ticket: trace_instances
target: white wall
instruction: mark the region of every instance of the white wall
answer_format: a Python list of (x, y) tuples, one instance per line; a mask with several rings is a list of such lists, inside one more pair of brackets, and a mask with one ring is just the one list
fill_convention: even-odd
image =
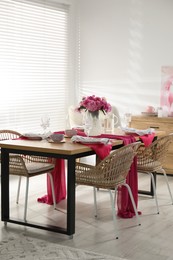
[(77, 79), (77, 83), (81, 89), (80, 95), (86, 95), (95, 94), (101, 96), (105, 96), (109, 102), (115, 105), (119, 108), (121, 114), (130, 109), (133, 114), (138, 114), (142, 111), (144, 111), (146, 106), (150, 104), (157, 108), (160, 104), (161, 76), (161, 66), (166, 65), (173, 65), (173, 34), (172, 32), (173, 18), (172, 12), (173, 8), (173, 0), (78, 0), (79, 27), (80, 51), (80, 57), (79, 61), (80, 67), (80, 72)]

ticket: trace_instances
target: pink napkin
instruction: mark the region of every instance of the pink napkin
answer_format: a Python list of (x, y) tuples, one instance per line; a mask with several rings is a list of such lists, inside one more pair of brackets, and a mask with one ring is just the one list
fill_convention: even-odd
[[(93, 150), (94, 150), (97, 155), (101, 160), (103, 159), (110, 154), (110, 152), (112, 149), (112, 145), (110, 144), (84, 144), (83, 142), (83, 144), (88, 146)], [(83, 131), (77, 130), (77, 135), (83, 136), (87, 136), (86, 135)], [(101, 135), (97, 136), (93, 136), (95, 137), (98, 138), (96, 137), (101, 137)]]
[(98, 157), (102, 160), (109, 155), (111, 150), (112, 150), (112, 145), (110, 144), (105, 144), (107, 145), (103, 144), (83, 144), (88, 146), (93, 150), (94, 150)]
[(101, 134), (100, 137), (105, 138), (115, 139), (119, 140), (123, 140), (124, 145), (128, 144), (132, 142), (135, 142), (136, 141), (134, 137), (135, 136), (129, 135), (121, 135), (107, 134)]
[(155, 136), (155, 133), (151, 133), (153, 134), (148, 134), (141, 136), (139, 136), (139, 137), (146, 147), (150, 145), (152, 142)]

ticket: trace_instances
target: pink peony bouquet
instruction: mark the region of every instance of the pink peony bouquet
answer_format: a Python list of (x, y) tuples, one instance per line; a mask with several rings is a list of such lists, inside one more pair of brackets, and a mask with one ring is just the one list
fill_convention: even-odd
[(101, 111), (105, 114), (111, 111), (112, 109), (111, 105), (106, 101), (106, 98), (102, 97), (103, 98), (97, 97), (94, 95), (91, 96), (83, 97), (81, 102), (79, 104), (78, 111), (84, 110), (93, 113)]

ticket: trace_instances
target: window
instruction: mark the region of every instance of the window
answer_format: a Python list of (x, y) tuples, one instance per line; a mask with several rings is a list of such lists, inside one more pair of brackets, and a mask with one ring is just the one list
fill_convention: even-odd
[(22, 132), (35, 131), (40, 130), (41, 116), (47, 113), (50, 117), (50, 127), (52, 131), (63, 129), (65, 124), (66, 109), (68, 102), (69, 74), (69, 6), (64, 4), (58, 4), (54, 1), (46, 0), (42, 1), (32, 0), (1, 0), (0, 3), (0, 85), (1, 92), (0, 113), (0, 128), (16, 130)]

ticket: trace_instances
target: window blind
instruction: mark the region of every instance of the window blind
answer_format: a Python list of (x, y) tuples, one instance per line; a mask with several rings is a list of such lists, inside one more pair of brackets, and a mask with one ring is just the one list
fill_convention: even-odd
[(0, 0), (0, 87), (1, 91), (0, 114), (0, 128), (6, 128), (24, 132), (40, 131), (41, 117), (46, 114), (50, 117), (50, 129), (53, 131), (63, 129), (65, 124), (66, 108), (68, 103), (69, 73), (69, 6), (64, 4), (58, 4), (54, 1), (44, 0), (45, 1), (19, 0)]

